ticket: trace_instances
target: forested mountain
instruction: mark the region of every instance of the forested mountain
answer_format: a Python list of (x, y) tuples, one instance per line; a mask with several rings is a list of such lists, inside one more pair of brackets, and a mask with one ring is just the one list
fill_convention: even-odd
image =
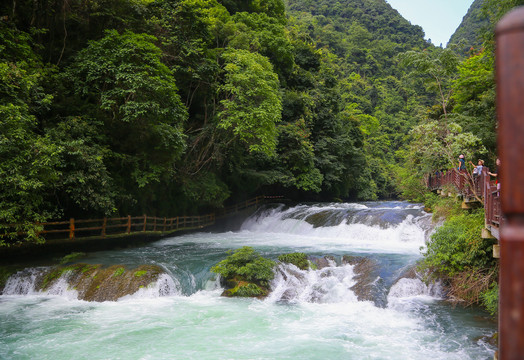
[[(21, 0), (0, 4), (0, 224), (17, 224), (20, 231), (30, 230), (33, 222), (53, 218), (137, 214), (165, 216), (194, 213), (221, 207), (227, 201), (235, 201), (262, 193), (283, 195), (300, 200), (369, 200), (414, 194), (403, 180), (416, 179), (430, 162), (417, 159), (409, 145), (416, 136), (411, 129), (423, 123), (453, 116), (488, 142), (493, 141), (492, 91), (489, 59), (481, 62), (487, 82), (477, 77), (471, 83), (467, 65), (461, 65), (450, 50), (436, 48), (424, 40), (421, 27), (411, 25), (383, 0), (258, 1), (232, 0)], [(492, 126), (486, 130), (475, 118), (479, 114)], [(460, 80), (463, 91), (451, 91)], [(476, 91), (468, 91), (480, 80)]]
[(489, 24), (489, 20), (486, 14), (482, 10), (485, 0), (475, 0), (470, 7), (467, 13), (463, 18), (459, 26), (451, 36), (448, 44), (458, 44), (461, 39), (464, 43), (463, 46), (466, 51), (472, 48), (479, 50), (483, 42), (482, 35), (486, 28)]

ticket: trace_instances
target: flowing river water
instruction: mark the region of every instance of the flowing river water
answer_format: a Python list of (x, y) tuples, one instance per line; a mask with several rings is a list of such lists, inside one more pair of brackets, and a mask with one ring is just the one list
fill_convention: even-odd
[[(422, 359), (440, 360), (493, 359), (494, 348), (485, 341), (496, 331), (496, 324), (480, 309), (454, 307), (444, 301), (438, 284), (429, 287), (416, 278), (401, 276), (421, 258), (420, 248), (424, 247), (432, 228), (430, 217), (420, 206), (401, 202), (355, 203), (265, 207), (247, 219), (239, 231), (218, 233), (198, 233), (168, 238), (137, 248), (90, 253), (82, 262), (107, 265), (122, 264), (132, 268), (142, 264), (157, 264), (170, 275), (159, 278), (157, 286), (142, 289), (115, 302), (89, 302), (77, 300), (75, 291), (64, 283), (44, 292), (34, 290), (29, 269), (10, 278), (0, 298), (0, 359), (323, 359)], [(302, 271), (291, 265), (280, 265), (271, 286), (271, 293), (265, 300), (221, 297), (220, 283), (209, 268), (227, 256), (227, 251), (250, 245), (264, 256), (275, 260), (280, 253), (303, 252), (315, 257), (329, 256), (329, 266), (316, 270)], [(354, 267), (341, 261), (343, 255), (366, 257), (378, 265), (373, 271), (374, 300), (359, 301), (352, 287), (356, 283)]]

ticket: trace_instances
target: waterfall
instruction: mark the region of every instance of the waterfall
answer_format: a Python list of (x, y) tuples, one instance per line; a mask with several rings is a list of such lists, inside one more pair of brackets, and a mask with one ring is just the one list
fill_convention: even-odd
[(326, 244), (336, 247), (342, 244), (351, 244), (355, 249), (373, 251), (419, 254), (420, 248), (424, 246), (432, 229), (431, 216), (425, 213), (420, 205), (401, 204), (394, 207), (382, 207), (378, 204), (368, 206), (363, 204), (330, 204), (319, 206), (300, 205), (290, 208), (279, 207), (275, 208), (263, 208), (244, 222), (241, 229), (246, 232), (272, 234), (288, 234), (291, 239), (300, 237), (302, 245), (325, 248)]
[(12, 275), (8, 279), (2, 293), (4, 295), (30, 295), (38, 293), (37, 288), (37, 284), (42, 282), (43, 277), (47, 270), (47, 268), (40, 267), (38, 268), (27, 268)]
[(166, 296), (172, 296), (180, 294), (180, 284), (177, 279), (173, 279), (170, 275), (166, 274), (161, 274), (156, 282), (147, 287), (140, 288), (138, 291), (133, 294), (124, 296), (118, 299), (120, 300), (118, 301), (138, 298), (154, 298)]

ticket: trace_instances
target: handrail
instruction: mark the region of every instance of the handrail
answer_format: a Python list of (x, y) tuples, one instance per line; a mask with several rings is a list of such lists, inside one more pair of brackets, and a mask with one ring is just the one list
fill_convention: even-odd
[[(72, 219), (61, 221), (39, 222), (34, 224), (43, 228), (37, 234), (43, 236), (47, 239), (54, 240), (89, 238), (101, 238), (130, 235), (131, 234), (168, 234), (177, 231), (199, 229), (210, 226), (215, 224), (216, 218), (225, 216), (263, 204), (267, 199), (283, 198), (280, 196), (258, 196), (243, 202), (227, 207), (218, 212), (197, 216), (156, 217), (145, 215), (108, 218), (90, 219)], [(2, 237), (14, 234), (5, 233), (0, 235)], [(17, 232), (16, 235), (24, 235)], [(65, 238), (62, 234), (68, 234)]]
[(446, 186), (453, 186), (459, 194), (467, 200), (479, 201), (483, 204), (485, 211), (485, 226), (495, 238), (499, 239), (499, 229), (505, 220), (501, 215), (500, 191), (494, 182), (490, 181), (489, 168), (483, 167), (482, 172), (476, 179), (464, 170), (451, 169), (444, 172), (437, 171), (433, 174), (429, 174), (425, 176), (426, 187), (432, 191), (441, 190)]

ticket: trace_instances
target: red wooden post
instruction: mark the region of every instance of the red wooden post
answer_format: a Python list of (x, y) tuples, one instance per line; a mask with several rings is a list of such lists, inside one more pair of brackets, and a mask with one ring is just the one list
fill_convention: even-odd
[(127, 234), (130, 234), (131, 230), (131, 216), (129, 215), (128, 214), (127, 230)]
[(70, 218), (69, 236), (69, 239), (72, 240), (75, 238), (75, 227), (74, 218)]
[(147, 215), (144, 214), (143, 230), (144, 233), (146, 231), (147, 223)]
[(102, 226), (101, 237), (105, 237), (106, 235), (106, 231), (107, 219), (108, 218), (104, 217)]
[(524, 359), (524, 155), (524, 148), (522, 139), (524, 139), (524, 7), (519, 7), (508, 14), (497, 24), (496, 37), (497, 113), (499, 122), (498, 145), (501, 164), (499, 181), (501, 185), (502, 214), (507, 219), (501, 231), (500, 265), (499, 334), (500, 360)]

